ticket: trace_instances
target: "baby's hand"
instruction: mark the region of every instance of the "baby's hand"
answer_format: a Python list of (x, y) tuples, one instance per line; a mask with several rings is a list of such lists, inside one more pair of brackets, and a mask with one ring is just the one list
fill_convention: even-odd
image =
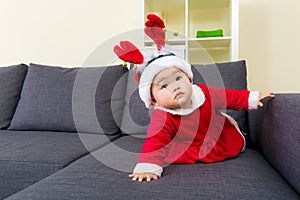
[(140, 181), (140, 182), (144, 180), (149, 181), (153, 180), (157, 180), (158, 178), (158, 176), (154, 174), (150, 173), (132, 173), (134, 174), (130, 174), (129, 177), (132, 178), (133, 181)]
[(270, 98), (275, 98), (275, 94), (274, 96), (273, 92), (267, 92), (269, 93), (260, 94), (258, 103), (256, 104), (260, 107), (263, 107), (263, 103), (261, 102), (263, 99)]

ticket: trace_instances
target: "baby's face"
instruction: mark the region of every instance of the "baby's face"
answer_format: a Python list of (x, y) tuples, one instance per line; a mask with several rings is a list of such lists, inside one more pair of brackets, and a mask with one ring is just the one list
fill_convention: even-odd
[(154, 99), (154, 104), (170, 109), (181, 108), (191, 108), (192, 83), (186, 74), (176, 67), (172, 67), (164, 70), (160, 72), (154, 77), (151, 89), (152, 95)]

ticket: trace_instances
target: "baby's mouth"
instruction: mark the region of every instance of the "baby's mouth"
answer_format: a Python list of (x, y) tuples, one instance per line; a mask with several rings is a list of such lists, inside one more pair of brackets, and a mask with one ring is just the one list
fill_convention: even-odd
[(182, 96), (183, 96), (184, 93), (182, 92), (180, 92), (175, 95), (175, 99), (180, 98)]

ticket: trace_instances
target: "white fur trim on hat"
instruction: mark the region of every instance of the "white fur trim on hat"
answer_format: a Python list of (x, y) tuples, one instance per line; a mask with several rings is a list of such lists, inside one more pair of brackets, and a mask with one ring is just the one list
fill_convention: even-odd
[(144, 70), (140, 78), (139, 87), (139, 94), (144, 103), (147, 108), (151, 108), (153, 105), (151, 99), (151, 90), (150, 92), (152, 82), (156, 74), (157, 74), (161, 71), (167, 69), (167, 68), (176, 67), (180, 69), (187, 74), (188, 77), (192, 80), (193, 80), (193, 74), (191, 69), (191, 65), (188, 62), (181, 58), (177, 56), (173, 55), (169, 55), (157, 59), (150, 63)]

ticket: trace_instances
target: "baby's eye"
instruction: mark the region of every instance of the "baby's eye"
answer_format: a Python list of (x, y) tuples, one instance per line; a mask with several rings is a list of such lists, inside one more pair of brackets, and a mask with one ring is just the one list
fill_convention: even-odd
[(182, 77), (181, 76), (177, 76), (176, 79), (176, 81), (179, 81)]
[(161, 89), (167, 88), (168, 84), (163, 84), (161, 87)]

